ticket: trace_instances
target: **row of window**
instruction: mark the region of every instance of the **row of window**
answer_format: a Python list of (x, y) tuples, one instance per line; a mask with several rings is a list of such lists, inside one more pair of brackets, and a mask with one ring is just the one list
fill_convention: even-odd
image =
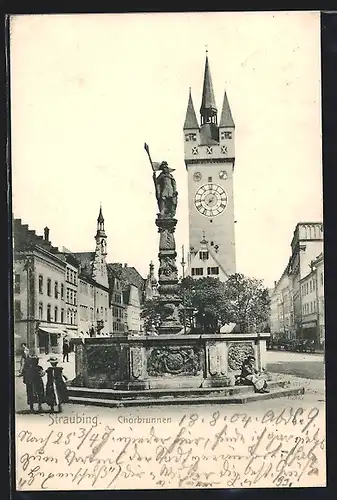
[(113, 331), (122, 332), (124, 331), (124, 324), (120, 322), (114, 321), (113, 324)]
[(114, 293), (113, 296), (113, 302), (117, 304), (122, 304), (122, 295), (119, 293)]
[[(61, 296), (61, 299), (64, 299), (64, 285), (62, 282), (59, 290), (59, 284), (56, 280), (54, 283), (53, 291), (53, 295), (55, 299), (59, 298), (59, 292)], [(52, 280), (49, 278), (47, 278), (46, 283), (46, 292), (49, 297), (53, 296), (52, 295)], [(39, 275), (38, 279), (38, 283), (39, 293), (42, 294), (44, 293), (44, 279), (42, 275)]]
[(123, 318), (124, 314), (124, 310), (122, 308), (114, 307), (112, 308), (113, 312), (113, 317), (116, 318)]
[[(185, 141), (187, 142), (191, 141), (195, 142), (197, 140), (197, 136), (196, 133), (188, 133), (186, 134), (185, 135)], [(221, 140), (228, 139), (232, 139), (232, 132), (230, 131), (221, 131)]]
[(73, 305), (77, 305), (77, 293), (76, 291), (69, 288), (67, 288), (66, 295), (66, 302), (69, 303)]
[(199, 255), (200, 260), (208, 260), (209, 258), (209, 252), (207, 251), (201, 251), (200, 250)]
[[(317, 284), (315, 277), (308, 282), (303, 284), (301, 289), (302, 293), (302, 296), (304, 296), (316, 290)], [(324, 284), (324, 281), (323, 272), (321, 272), (320, 275), (320, 283), (323, 287)]]
[(76, 271), (73, 270), (69, 268), (67, 268), (66, 273), (66, 281), (70, 282), (71, 283), (76, 284), (77, 282), (77, 275)]
[[(219, 275), (219, 267), (207, 267), (207, 274), (208, 276), (213, 275)], [(204, 274), (204, 269), (202, 268), (192, 268), (191, 271), (192, 276), (203, 276)]]
[(317, 311), (317, 301), (316, 300), (303, 304), (302, 309), (302, 314), (305, 315), (318, 312)]
[(316, 290), (316, 279), (311, 279), (309, 282), (302, 284), (302, 296), (304, 296)]

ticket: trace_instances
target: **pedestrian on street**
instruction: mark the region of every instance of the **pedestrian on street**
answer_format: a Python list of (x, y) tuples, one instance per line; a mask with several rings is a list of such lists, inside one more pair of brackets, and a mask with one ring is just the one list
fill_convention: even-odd
[(26, 386), (27, 402), (30, 408), (30, 411), (34, 412), (34, 404), (38, 403), (38, 411), (41, 412), (42, 410), (42, 403), (44, 402), (45, 398), (44, 384), (42, 378), (45, 374), (43, 368), (38, 364), (39, 360), (38, 356), (34, 356), (26, 358), (25, 363), (23, 369), (23, 382)]
[(47, 360), (52, 365), (46, 369), (47, 376), (46, 391), (46, 403), (50, 406), (50, 410), (53, 414), (54, 410), (54, 407), (57, 406), (59, 412), (62, 412), (62, 403), (68, 402), (68, 392), (66, 384), (67, 378), (63, 373), (63, 368), (57, 366), (59, 360), (55, 357), (52, 357)]
[(260, 393), (270, 393), (267, 389), (267, 383), (266, 378), (264, 374), (259, 372), (255, 367), (255, 357), (250, 354), (243, 362), (240, 377), (241, 380), (244, 384), (245, 382), (254, 386), (255, 392)]
[(29, 350), (26, 343), (22, 342), (24, 343), (21, 343), (20, 359), (20, 363), (19, 376), (23, 376), (23, 370), (25, 362), (29, 355)]
[(68, 339), (65, 337), (63, 341), (63, 362), (65, 362), (65, 359), (68, 363), (69, 361), (69, 357), (70, 345)]

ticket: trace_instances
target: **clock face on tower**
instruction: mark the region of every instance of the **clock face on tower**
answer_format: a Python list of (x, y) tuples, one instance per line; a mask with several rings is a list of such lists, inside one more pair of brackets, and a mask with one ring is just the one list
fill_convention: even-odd
[(197, 210), (203, 215), (207, 217), (214, 217), (222, 213), (225, 209), (227, 205), (227, 195), (224, 189), (219, 185), (210, 183), (202, 186), (198, 189), (196, 193), (194, 202)]

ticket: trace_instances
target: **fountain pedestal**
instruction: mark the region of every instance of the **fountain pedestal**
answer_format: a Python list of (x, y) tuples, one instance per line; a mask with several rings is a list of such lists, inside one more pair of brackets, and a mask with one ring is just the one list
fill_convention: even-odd
[(101, 389), (137, 389), (141, 390), (160, 389), (223, 387), (233, 386), (235, 382), (235, 375), (239, 373), (244, 359), (251, 353), (256, 357), (256, 368), (261, 370), (266, 368), (266, 340), (269, 336), (268, 332), (260, 334), (226, 334), (182, 335), (134, 336), (126, 335), (118, 337), (102, 338), (88, 338), (83, 341), (75, 341), (76, 363), (76, 377), (72, 383), (73, 386)]
[(169, 217), (162, 216), (158, 214), (156, 222), (160, 235), (159, 248), (159, 269), (158, 273), (159, 281), (159, 299), (162, 306), (163, 315), (161, 324), (158, 328), (159, 335), (165, 335), (176, 334), (182, 331), (183, 326), (180, 321), (179, 316), (179, 308), (181, 301), (179, 296), (178, 273), (176, 262), (177, 255), (176, 250), (174, 234), (177, 222), (177, 219)]

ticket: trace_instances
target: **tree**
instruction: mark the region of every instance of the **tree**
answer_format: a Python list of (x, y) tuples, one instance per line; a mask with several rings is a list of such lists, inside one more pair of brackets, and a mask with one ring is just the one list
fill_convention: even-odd
[(180, 293), (186, 309), (196, 311), (195, 319), (197, 324), (205, 333), (218, 332), (221, 326), (230, 322), (228, 305), (225, 300), (225, 292), (224, 283), (217, 278), (210, 277), (195, 279), (189, 277), (182, 280), (180, 286)]
[(144, 302), (144, 304), (141, 313), (141, 318), (144, 319), (144, 327), (145, 331), (151, 331), (153, 327), (157, 328), (161, 323), (164, 312), (162, 305), (159, 301), (159, 297), (155, 297)]
[(237, 273), (230, 276), (225, 283), (224, 297), (230, 310), (229, 314), (231, 321), (240, 325), (240, 331), (243, 333), (255, 330), (262, 324), (268, 321), (270, 300), (268, 289), (264, 287), (262, 281), (254, 278), (247, 277), (242, 274)]

